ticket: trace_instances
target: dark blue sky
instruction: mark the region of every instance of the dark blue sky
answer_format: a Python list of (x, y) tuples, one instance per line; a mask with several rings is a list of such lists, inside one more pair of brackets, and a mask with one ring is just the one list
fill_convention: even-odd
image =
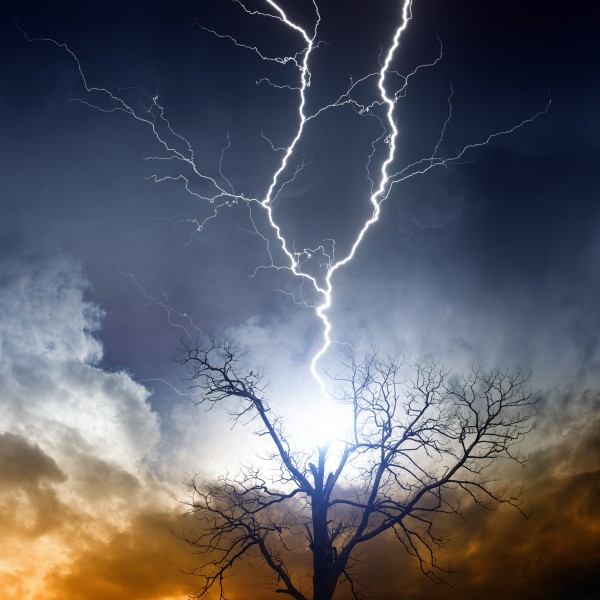
[[(2, 95), (4, 188), (2, 233), (25, 245), (51, 246), (81, 258), (94, 287), (93, 295), (108, 312), (104, 334), (108, 361), (145, 374), (144, 365), (157, 368), (171, 335), (156, 311), (139, 309), (139, 290), (116, 270), (115, 263), (159, 277), (179, 309), (194, 315), (203, 330), (223, 329), (257, 313), (284, 310), (267, 275), (254, 282), (247, 277), (265, 257), (256, 239), (239, 232), (248, 219), (238, 206), (184, 247), (194, 228), (153, 219), (153, 215), (174, 219), (200, 217), (207, 212), (173, 184), (154, 185), (146, 179), (156, 168), (140, 158), (158, 151), (146, 129), (122, 115), (101, 114), (71, 101), (84, 93), (74, 63), (65, 52), (46, 43), (29, 44), (10, 20), (13, 16), (31, 36), (46, 36), (67, 42), (83, 62), (92, 84), (121, 87), (138, 86), (151, 95), (157, 93), (178, 130), (190, 139), (201, 162), (213, 174), (228, 131), (233, 142), (223, 168), (234, 184), (248, 192), (263, 193), (274, 157), (260, 136), (261, 130), (282, 145), (293, 132), (295, 100), (291, 93), (255, 85), (260, 76), (291, 84), (295, 70), (263, 63), (255, 56), (201, 30), (196, 23), (263, 44), (265, 51), (289, 50), (289, 42), (266, 23), (248, 18), (234, 4), (214, 2), (202, 4), (122, 3), (39, 5), (23, 3), (6, 8), (3, 29)], [(591, 306), (598, 225), (598, 66), (593, 3), (583, 3), (568, 11), (558, 2), (499, 3), (422, 1), (415, 4), (414, 18), (397, 58), (397, 68), (405, 72), (436, 57), (439, 37), (444, 46), (444, 60), (415, 80), (406, 99), (398, 105), (400, 164), (429, 154), (445, 118), (450, 83), (454, 88), (454, 115), (442, 150), (448, 153), (515, 124), (543, 108), (550, 95), (553, 102), (550, 112), (529, 127), (465, 156), (469, 163), (397, 186), (385, 208), (381, 226), (367, 240), (361, 256), (362, 264), (393, 262), (391, 277), (403, 281), (419, 269), (431, 269), (433, 280), (462, 303), (462, 283), (452, 290), (453, 273), (461, 272), (479, 292), (511, 296), (516, 287), (535, 296), (543, 283), (563, 295), (563, 286)], [(311, 128), (299, 150), (312, 164), (303, 172), (279, 210), (291, 236), (307, 246), (333, 236), (341, 247), (353, 237), (365, 210), (366, 181), (361, 173), (373, 128), (342, 109)], [(343, 90), (350, 74), (356, 78), (373, 68), (373, 58), (394, 30), (398, 10), (393, 2), (379, 2), (367, 11), (359, 2), (323, 3), (320, 39), (329, 42), (316, 55), (309, 107), (327, 103)], [(313, 15), (310, 4), (301, 17), (308, 23)], [(231, 296), (245, 298), (243, 303), (227, 301)]]

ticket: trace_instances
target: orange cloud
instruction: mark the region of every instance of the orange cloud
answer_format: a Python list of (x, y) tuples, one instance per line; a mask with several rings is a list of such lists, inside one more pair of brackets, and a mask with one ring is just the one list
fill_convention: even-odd
[[(374, 543), (364, 557), (365, 562), (358, 567), (359, 579), (389, 600), (411, 599), (446, 600), (503, 600), (507, 598), (535, 600), (591, 600), (597, 597), (597, 576), (600, 561), (600, 429), (594, 421), (555, 445), (535, 453), (525, 471), (525, 496), (534, 512), (527, 521), (516, 511), (505, 505), (494, 511), (487, 511), (471, 505), (464, 510), (466, 521), (454, 520), (439, 523), (451, 538), (447, 546), (437, 554), (443, 564), (452, 566), (455, 572), (449, 579), (450, 586), (434, 584), (422, 575), (416, 566), (390, 538)], [(340, 600), (350, 597), (342, 594)]]
[[(175, 536), (190, 524), (181, 518), (181, 506), (173, 498), (179, 490), (155, 479), (151, 466), (158, 444), (175, 444), (191, 451), (196, 461), (198, 430), (182, 409), (177, 441), (161, 439), (160, 421), (147, 403), (148, 391), (125, 373), (105, 372), (99, 365), (102, 347), (91, 334), (99, 310), (83, 300), (81, 277), (69, 262), (37, 265), (37, 275), (12, 277), (12, 292), (0, 299), (0, 340), (12, 353), (0, 362), (0, 397), (3, 403), (0, 430), (0, 599), (14, 600), (180, 600), (193, 590), (196, 580), (180, 570), (195, 564), (191, 548)], [(465, 520), (439, 522), (453, 540), (439, 553), (439, 560), (457, 569), (451, 581), (454, 587), (435, 585), (420, 573), (417, 564), (390, 538), (377, 539), (356, 564), (357, 579), (388, 600), (417, 600), (592, 599), (600, 560), (600, 423), (590, 415), (597, 414), (598, 401), (590, 391), (583, 400), (566, 398), (555, 417), (544, 415), (544, 435), (530, 441), (533, 450), (530, 463), (522, 473), (505, 472), (501, 478), (525, 478), (526, 496), (535, 511), (528, 521), (505, 506), (491, 513), (465, 504)], [(229, 600), (262, 600), (273, 596), (273, 577), (258, 561), (240, 566), (226, 583)], [(340, 589), (339, 600), (348, 599), (348, 589)], [(1, 318), (7, 314), (18, 314), (20, 320)], [(169, 465), (178, 480), (179, 465)], [(233, 446), (228, 436), (220, 444)], [(223, 460), (213, 444), (212, 451)]]
[[(180, 570), (195, 563), (189, 547), (175, 536), (186, 527), (176, 502), (168, 506), (157, 493), (157, 507), (152, 509), (152, 496), (161, 486), (140, 479), (111, 464), (92, 457), (80, 458), (81, 471), (73, 470), (67, 479), (64, 467), (36, 445), (13, 433), (0, 435), (0, 517), (4, 535), (0, 544), (3, 558), (0, 579), (1, 596), (6, 599), (79, 600), (182, 600), (194, 587), (196, 580)], [(560, 599), (586, 600), (594, 597), (592, 591), (600, 559), (600, 436), (594, 423), (545, 450), (534, 453), (526, 471), (526, 495), (535, 511), (528, 521), (507, 506), (492, 512), (466, 505), (466, 521), (454, 520), (439, 523), (453, 538), (438, 558), (458, 570), (450, 580), (453, 587), (435, 585), (420, 573), (416, 564), (391, 538), (380, 539), (360, 557), (356, 578), (388, 600), (413, 599), (443, 600)], [(230, 600), (260, 600), (273, 596), (271, 574), (255, 565), (244, 565), (226, 584)], [(81, 508), (67, 500), (74, 497), (86, 500)], [(338, 599), (348, 600), (349, 592), (341, 588)], [(112, 506), (119, 506), (117, 515), (105, 509)], [(78, 489), (76, 497), (66, 493)]]
[(131, 600), (140, 599), (165, 600), (185, 598), (193, 585), (192, 579), (181, 571), (182, 566), (189, 562), (189, 548), (174, 535), (181, 525), (179, 515), (175, 512), (157, 512), (137, 513), (125, 530), (113, 533), (108, 541), (89, 544), (66, 568), (49, 575), (45, 581), (49, 599), (64, 600)]

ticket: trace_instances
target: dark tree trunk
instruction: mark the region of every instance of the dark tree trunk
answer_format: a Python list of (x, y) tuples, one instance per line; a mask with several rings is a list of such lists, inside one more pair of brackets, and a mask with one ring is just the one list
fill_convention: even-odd
[(328, 507), (328, 500), (324, 494), (324, 487), (325, 451), (320, 452), (318, 469), (314, 470), (315, 478), (315, 489), (312, 496), (313, 541), (312, 545), (313, 561), (313, 600), (332, 600), (339, 576), (334, 570), (335, 556), (334, 549), (329, 536), (327, 511)]
[(337, 583), (337, 578), (334, 574), (333, 567), (334, 558), (333, 549), (330, 543), (327, 530), (326, 513), (319, 515), (315, 515), (313, 510), (314, 541), (313, 546), (313, 600), (331, 600)]

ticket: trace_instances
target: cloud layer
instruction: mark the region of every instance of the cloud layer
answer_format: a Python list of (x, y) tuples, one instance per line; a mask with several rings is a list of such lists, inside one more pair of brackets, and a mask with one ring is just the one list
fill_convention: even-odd
[(160, 437), (159, 420), (147, 403), (149, 392), (124, 372), (112, 372), (102, 369), (102, 346), (97, 337), (103, 312), (84, 298), (87, 284), (77, 263), (68, 257), (24, 254), (18, 257), (7, 256), (0, 265), (0, 346), (2, 357), (0, 364), (0, 528), (3, 532), (0, 544), (0, 586), (3, 598), (179, 598), (186, 588), (177, 569), (187, 552), (173, 535), (180, 512), (172, 490), (153, 476), (154, 451)]

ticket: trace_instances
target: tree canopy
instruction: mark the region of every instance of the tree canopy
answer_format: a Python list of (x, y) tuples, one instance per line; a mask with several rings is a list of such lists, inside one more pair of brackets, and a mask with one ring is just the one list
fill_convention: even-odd
[(234, 474), (226, 473), (211, 483), (193, 477), (189, 507), (199, 521), (199, 527), (184, 536), (204, 558), (194, 571), (202, 580), (194, 598), (206, 598), (214, 588), (225, 599), (224, 580), (238, 561), (254, 558), (268, 567), (275, 574), (275, 592), (300, 600), (330, 600), (340, 585), (347, 584), (354, 599), (362, 597), (354, 568), (362, 547), (387, 531), (394, 536), (402, 550), (415, 557), (425, 575), (442, 582), (448, 569), (436, 561), (435, 550), (447, 541), (435, 531), (436, 516), (459, 514), (465, 498), (487, 508), (506, 502), (522, 512), (520, 495), (497, 489), (490, 468), (500, 459), (525, 462), (516, 446), (533, 427), (534, 406), (538, 395), (527, 386), (528, 375), (519, 369), (499, 371), (473, 367), (457, 375), (429, 360), (409, 364), (398, 358), (383, 358), (376, 354), (349, 357), (341, 375), (331, 376), (332, 395), (343, 409), (351, 412), (351, 424), (343, 436), (309, 448), (293, 443), (283, 420), (273, 411), (273, 401), (266, 396), (262, 373), (257, 369), (246, 371), (234, 341), (212, 341), (186, 347), (180, 359), (189, 371), (191, 386), (199, 390), (199, 403), (212, 405), (233, 399), (227, 406), (233, 420), (257, 423), (256, 434), (267, 438), (272, 449), (260, 465), (245, 464)]

